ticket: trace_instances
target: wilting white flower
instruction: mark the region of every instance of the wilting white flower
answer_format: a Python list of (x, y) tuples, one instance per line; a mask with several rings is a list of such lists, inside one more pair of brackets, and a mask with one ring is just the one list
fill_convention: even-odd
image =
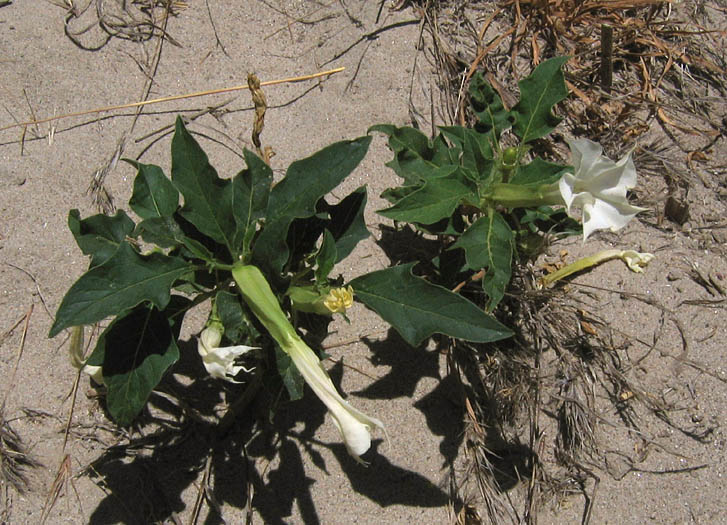
[(364, 463), (359, 456), (366, 452), (370, 447), (371, 443), (370, 431), (372, 427), (377, 427), (386, 433), (382, 422), (359, 411), (341, 397), (315, 353), (298, 337), (286, 350), (296, 367), (306, 382), (329, 410), (334, 422), (342, 436), (346, 447), (350, 455), (360, 463)]
[(634, 250), (623, 250), (613, 249), (599, 252), (593, 255), (582, 258), (541, 278), (538, 283), (539, 288), (546, 287), (563, 278), (606, 261), (618, 258), (625, 262), (630, 270), (636, 273), (643, 273), (645, 267), (655, 256), (650, 253), (641, 253)]
[(572, 153), (572, 163), (575, 170), (573, 174), (567, 173), (559, 180), (559, 188), (569, 215), (574, 216), (576, 208), (581, 208), (583, 215), (584, 242), (594, 230), (607, 228), (615, 232), (622, 228), (637, 214), (646, 209), (630, 205), (626, 197), (627, 190), (635, 187), (637, 176), (630, 152), (616, 163), (602, 155), (602, 148), (598, 143), (585, 139), (567, 140)]
[(257, 348), (243, 345), (232, 346), (228, 347), (219, 347), (223, 333), (221, 324), (212, 321), (209, 326), (202, 331), (198, 339), (198, 352), (208, 373), (215, 378), (222, 379), (234, 383), (239, 383), (233, 379), (240, 371), (250, 372), (251, 370), (239, 365), (235, 365), (235, 360), (239, 357), (251, 350)]
[(633, 272), (639, 273), (643, 273), (643, 269), (655, 256), (650, 253), (641, 253), (634, 250), (626, 250), (620, 252), (619, 256), (628, 266)]

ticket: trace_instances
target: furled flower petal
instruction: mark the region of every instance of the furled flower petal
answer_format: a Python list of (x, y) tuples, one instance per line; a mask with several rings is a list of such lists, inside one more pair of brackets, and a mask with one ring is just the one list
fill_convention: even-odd
[(240, 371), (250, 372), (251, 370), (239, 365), (235, 365), (235, 360), (239, 357), (251, 350), (257, 348), (243, 345), (232, 346), (228, 347), (218, 347), (222, 337), (222, 329), (213, 323), (203, 330), (198, 339), (198, 352), (208, 373), (213, 377), (235, 383), (239, 383), (233, 379)]
[(637, 175), (630, 153), (616, 163), (602, 155), (602, 146), (587, 139), (568, 140), (575, 172), (566, 174), (559, 180), (559, 188), (569, 215), (574, 216), (579, 207), (583, 213), (584, 240), (597, 229), (608, 229), (616, 231), (622, 228), (637, 214), (646, 209), (630, 205), (625, 193), (636, 185)]
[(351, 307), (353, 303), (354, 290), (350, 285), (346, 288), (332, 288), (324, 301), (325, 307), (333, 313), (345, 313), (346, 309)]
[(84, 326), (77, 326), (72, 329), (69, 349), (71, 364), (77, 369), (89, 375), (97, 385), (105, 385), (101, 366), (87, 365), (87, 361), (84, 357), (83, 352)]
[(377, 427), (386, 432), (382, 422), (375, 418), (368, 416), (351, 405), (340, 396), (317, 356), (301, 339), (287, 351), (296, 367), (306, 382), (329, 410), (334, 422), (342, 436), (349, 454), (359, 462), (364, 463), (359, 456), (366, 452), (370, 447), (371, 443), (370, 431), (372, 427)]

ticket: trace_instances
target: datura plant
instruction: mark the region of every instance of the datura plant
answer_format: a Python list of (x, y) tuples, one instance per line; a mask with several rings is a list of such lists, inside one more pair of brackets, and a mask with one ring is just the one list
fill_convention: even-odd
[[(186, 314), (192, 307), (210, 301), (208, 320), (192, 346), (199, 374), (221, 384), (240, 383), (286, 389), (291, 400), (302, 398), (305, 383), (327, 408), (350, 454), (357, 459), (370, 448), (372, 430), (385, 428), (381, 420), (357, 410), (339, 394), (322, 363), (320, 354), (305, 341), (315, 334), (315, 327), (326, 326), (334, 314), (345, 315), (356, 299), (380, 314), (413, 346), (435, 333), (483, 343), (509, 337), (510, 331), (467, 299), (412, 274), (411, 265), (394, 267), (359, 276), (348, 283), (332, 276), (335, 265), (345, 259), (360, 241), (369, 236), (363, 217), (367, 189), (362, 186), (333, 204), (326, 198), (358, 165), (368, 150), (371, 136), (333, 144), (304, 159), (291, 163), (281, 181), (274, 185), (272, 169), (253, 152), (243, 151), (246, 168), (230, 178), (220, 178), (201, 148), (178, 117), (171, 147), (171, 178), (160, 167), (128, 160), (137, 170), (129, 206), (139, 220), (135, 221), (125, 212), (81, 218), (77, 209), (69, 212), (68, 225), (81, 251), (90, 257), (89, 269), (69, 288), (58, 309), (50, 336), (72, 329), (72, 363), (105, 386), (108, 414), (120, 425), (129, 425), (143, 409), (150, 395), (180, 359), (179, 332)], [(80, 354), (83, 327), (101, 323), (104, 327), (88, 360)]]
[(382, 196), (393, 204), (378, 213), (393, 220), (413, 224), (418, 230), (452, 240), (432, 262), (439, 272), (443, 282), (451, 284), (451, 276), (483, 272), (482, 287), (487, 297), (486, 310), (493, 311), (504, 296), (517, 259), (534, 255), (544, 232), (570, 235), (581, 229), (575, 219), (581, 219), (584, 242), (596, 229), (620, 230), (642, 209), (628, 203), (627, 191), (637, 185), (637, 175), (630, 153), (617, 162), (604, 157), (601, 145), (586, 139), (569, 139), (572, 166), (562, 165), (531, 155), (534, 142), (549, 135), (561, 121), (551, 110), (568, 95), (561, 67), (569, 58), (560, 56), (543, 62), (526, 78), (519, 82), (520, 100), (510, 109), (506, 109), (500, 96), (477, 72), (469, 87), (469, 97), (478, 122), (473, 127), (443, 126), (432, 140), (416, 129), (383, 124), (369, 129), (387, 134), (395, 158), (387, 164), (404, 180), (403, 186), (387, 189)]

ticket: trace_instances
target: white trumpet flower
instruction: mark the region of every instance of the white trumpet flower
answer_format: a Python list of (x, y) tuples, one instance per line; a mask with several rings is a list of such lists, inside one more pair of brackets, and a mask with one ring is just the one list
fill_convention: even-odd
[(385, 432), (383, 424), (379, 419), (368, 416), (351, 405), (341, 397), (315, 353), (302, 340), (298, 339), (286, 350), (296, 367), (306, 382), (327, 408), (335, 424), (342, 436), (348, 453), (360, 463), (365, 464), (359, 457), (369, 449), (371, 444), (370, 430), (375, 426)]
[(637, 175), (630, 152), (616, 163), (602, 155), (603, 149), (598, 143), (585, 139), (567, 140), (572, 153), (572, 162), (575, 172), (565, 174), (558, 183), (561, 195), (566, 206), (568, 214), (573, 217), (577, 208), (582, 209), (584, 241), (596, 230), (609, 228), (612, 232), (623, 228), (636, 214), (646, 210), (629, 204), (626, 197), (627, 190), (636, 186)]
[(212, 321), (207, 328), (202, 331), (198, 339), (198, 352), (208, 373), (215, 378), (222, 379), (234, 383), (240, 383), (233, 378), (241, 371), (250, 372), (253, 371), (235, 363), (236, 359), (246, 353), (257, 348), (243, 345), (224, 347), (219, 347), (223, 333), (222, 325), (218, 322)]
[[(240, 264), (233, 267), (232, 273), (243, 298), (251, 310), (284, 352), (289, 355), (295, 366), (305, 381), (328, 409), (343, 439), (349, 453), (358, 463), (366, 464), (358, 457), (369, 449), (371, 444), (370, 432), (374, 426), (386, 433), (382, 422), (359, 411), (343, 399), (336, 389), (316, 354), (300, 337), (282, 310), (266, 279), (256, 266)], [(351, 306), (353, 289), (341, 291), (335, 298), (336, 306)]]

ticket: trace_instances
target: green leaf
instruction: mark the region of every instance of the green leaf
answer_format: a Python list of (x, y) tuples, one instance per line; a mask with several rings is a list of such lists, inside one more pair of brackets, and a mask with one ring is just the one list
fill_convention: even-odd
[(244, 148), (243, 154), (248, 168), (239, 173), (232, 181), (233, 194), (232, 209), (237, 227), (233, 244), (243, 256), (250, 253), (250, 246), (255, 233), (258, 220), (265, 216), (273, 175), (271, 168), (254, 153)]
[(555, 209), (549, 206), (543, 206), (533, 209), (522, 209), (523, 216), (520, 219), (520, 223), (527, 226), (531, 232), (541, 231), (553, 235), (560, 237), (578, 235), (582, 235), (582, 224), (578, 221), (568, 216), (564, 208)]
[(355, 279), (349, 283), (354, 289), (356, 293), (355, 297), (393, 326), (410, 345), (416, 346), (436, 332), (464, 340), (478, 342), (490, 342), (510, 337), (512, 332), (492, 317), (486, 314), (474, 304), (461, 296), (445, 288), (431, 283), (412, 274), (412, 267), (417, 263), (410, 263), (370, 273)]
[(500, 96), (490, 85), (485, 79), (481, 72), (477, 72), (473, 77), (469, 87), (469, 91), (472, 107), (479, 120), (476, 126), (477, 131), (484, 133), (489, 133), (494, 142), (498, 142), (502, 132), (513, 125), (514, 117), (511, 112), (505, 109), (503, 102)]
[(90, 268), (101, 265), (115, 253), (119, 246), (134, 230), (135, 224), (124, 211), (120, 210), (113, 216), (99, 214), (81, 220), (79, 211), (75, 208), (69, 211), (68, 226), (83, 254), (91, 256)]
[(476, 271), (488, 266), (490, 260), (488, 254), (485, 241), (489, 223), (487, 216), (481, 217), (465, 230), (455, 243), (449, 247), (449, 250), (460, 249), (464, 250), (466, 263), (465, 269)]
[(275, 355), (278, 372), (288, 392), (291, 401), (300, 400), (303, 396), (304, 380), (300, 373), (295, 366), (290, 356), (275, 344)]
[(369, 235), (364, 219), (364, 210), (367, 199), (365, 187), (360, 187), (335, 205), (331, 205), (324, 199), (320, 199), (316, 206), (317, 213), (311, 217), (294, 220), (288, 228), (286, 243), (290, 251), (290, 260), (299, 261), (313, 253), (317, 244), (325, 230), (330, 231), (336, 242), (337, 262), (341, 261), (354, 249), (358, 242)]
[(510, 179), (509, 183), (522, 185), (533, 184), (538, 185), (551, 183), (560, 179), (564, 173), (570, 169), (568, 166), (564, 166), (546, 161), (537, 156), (528, 164), (523, 166), (519, 166), (516, 174)]
[(179, 359), (179, 351), (176, 341), (183, 316), (176, 315), (188, 307), (190, 300), (175, 295), (168, 308), (163, 312), (146, 305), (139, 305), (123, 316), (113, 321), (99, 337), (97, 344), (88, 363), (92, 365), (101, 365), (105, 384), (107, 388), (107, 406), (112, 419), (121, 426), (129, 425), (144, 407), (150, 394), (162, 378), (167, 369)]
[(259, 336), (259, 332), (257, 331), (249, 320), (240, 300), (240, 295), (231, 293), (226, 291), (219, 291), (215, 298), (215, 304), (217, 309), (217, 313), (223, 325), (225, 330), (224, 334), (227, 339), (237, 344), (244, 344), (251, 345), (254, 340)]
[(323, 239), (321, 246), (315, 257), (316, 267), (314, 274), (316, 283), (321, 284), (325, 284), (328, 276), (335, 264), (337, 259), (337, 253), (335, 240), (330, 231), (326, 229), (324, 232)]
[(173, 217), (165, 216), (167, 217), (155, 217), (144, 220), (138, 224), (135, 231), (135, 235), (139, 236), (145, 241), (156, 245), (162, 248), (169, 248), (181, 245), (184, 243), (185, 236), (182, 230)]
[(182, 258), (171, 257), (156, 253), (146, 256), (139, 255), (129, 244), (124, 242), (108, 260), (85, 273), (76, 281), (65, 295), (57, 312), (55, 321), (50, 331), (49, 337), (53, 337), (67, 327), (96, 323), (109, 316), (116, 315), (145, 301), (149, 301), (160, 309), (165, 308), (170, 298), (170, 290), (174, 282), (192, 269)]
[(394, 203), (406, 197), (421, 188), (422, 186), (420, 183), (419, 185), (407, 186), (394, 187), (388, 188), (381, 193), (380, 197), (392, 203)]
[(429, 179), (422, 188), (409, 194), (391, 207), (377, 212), (382, 215), (393, 220), (430, 224), (451, 216), (456, 207), (465, 200), (477, 202), (478, 198), (476, 188), (473, 183), (466, 178), (461, 169), (456, 166), (448, 166), (438, 170), (443, 176)]
[(286, 177), (275, 186), (270, 193), (267, 210), (265, 226), (253, 246), (253, 258), (256, 263), (268, 269), (274, 274), (279, 274), (288, 258), (289, 248), (285, 241), (288, 229), (294, 219), (311, 217), (317, 213), (316, 205), (321, 198), (336, 187), (356, 168), (367, 152), (372, 137), (361, 137), (354, 140), (335, 143), (306, 158), (292, 163), (287, 170)]
[(381, 124), (370, 127), (368, 132), (377, 131), (389, 135), (389, 146), (395, 154), (394, 159), (386, 164), (409, 184), (417, 184), (433, 176), (438, 176), (435, 169), (446, 165), (458, 164), (459, 152), (447, 145), (441, 135), (432, 140), (418, 130), (410, 127), (398, 127), (391, 125)]
[(184, 198), (184, 205), (180, 211), (181, 215), (195, 226), (200, 232), (226, 247), (233, 256), (237, 254), (234, 243), (236, 224), (232, 209), (233, 195), (230, 181), (219, 178), (214, 168), (209, 164), (208, 157), (186, 129), (181, 118), (177, 117), (175, 132), (172, 142), (172, 181)]
[(340, 262), (348, 256), (359, 242), (367, 238), (370, 234), (365, 223), (364, 212), (367, 201), (366, 186), (361, 186), (335, 205), (331, 205), (324, 201), (321, 202), (321, 210), (328, 213), (330, 218), (324, 226), (329, 230), (335, 239), (336, 257), (336, 262)]
[(158, 166), (144, 164), (128, 159), (124, 159), (138, 170), (134, 182), (132, 197), (129, 201), (129, 205), (133, 211), (143, 219), (147, 219), (155, 217), (169, 217), (176, 211), (179, 205), (179, 193), (172, 183)]
[(506, 288), (510, 282), (514, 235), (508, 224), (499, 213), (492, 211), (489, 215), (480, 218), (468, 228), (451, 248), (464, 248), (468, 269), (477, 270), (487, 267), (487, 271), (483, 279), (483, 288), (488, 296), (486, 311), (492, 311), (502, 299)]
[(514, 133), (525, 143), (548, 135), (562, 119), (553, 115), (552, 110), (553, 106), (566, 98), (568, 94), (561, 67), (571, 57), (556, 57), (543, 62), (526, 78), (519, 82), (521, 100), (511, 109), (515, 117), (513, 128)]
[(182, 253), (189, 258), (197, 258), (206, 261), (212, 261), (214, 258), (212, 253), (206, 247), (196, 240), (186, 236), (174, 217), (166, 216), (168, 217), (155, 217), (147, 219), (138, 224), (134, 233), (145, 241), (156, 245), (162, 248), (169, 248), (182, 246), (187, 250)]
[(494, 158), (491, 146), (487, 136), (471, 129), (458, 126), (441, 126), (440, 129), (445, 137), (456, 145), (461, 151), (460, 164), (469, 170), (474, 174), (473, 180), (478, 181), (482, 181), (488, 179), (491, 173), (494, 162)]

